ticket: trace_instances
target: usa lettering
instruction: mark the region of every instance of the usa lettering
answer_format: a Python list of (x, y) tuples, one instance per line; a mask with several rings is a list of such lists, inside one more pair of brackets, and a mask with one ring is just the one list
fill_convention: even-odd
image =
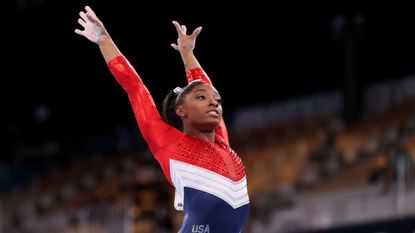
[(210, 233), (209, 226), (210, 225), (192, 225), (192, 233)]

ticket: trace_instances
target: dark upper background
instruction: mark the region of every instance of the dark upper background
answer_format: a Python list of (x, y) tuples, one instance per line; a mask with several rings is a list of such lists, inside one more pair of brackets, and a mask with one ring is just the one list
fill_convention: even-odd
[[(141, 76), (159, 105), (167, 91), (178, 85), (185, 85), (183, 65), (178, 54), (169, 44), (176, 41), (176, 32), (170, 20), (175, 20), (187, 25), (189, 31), (200, 25), (204, 27), (197, 41), (195, 53), (225, 100), (224, 109), (229, 114), (242, 107), (282, 100), (326, 90), (343, 88), (344, 78), (342, 42), (333, 38), (332, 22), (337, 15), (344, 15), (349, 23), (363, 23), (358, 30), (351, 30), (356, 37), (356, 74), (361, 85), (397, 78), (403, 75), (415, 73), (415, 36), (415, 14), (410, 6), (397, 3), (365, 5), (314, 5), (310, 3), (296, 3), (285, 5), (255, 1), (248, 1), (225, 5), (209, 1), (191, 3), (178, 1), (172, 3), (129, 1), (85, 1), (17, 0), (13, 8), (6, 8), (2, 37), (4, 42), (2, 86), (4, 118), (1, 131), (5, 133), (6, 156), (13, 155), (12, 146), (16, 140), (29, 143), (46, 138), (84, 137), (109, 132), (118, 124), (134, 124), (134, 118), (125, 93), (109, 73), (96, 45), (84, 38), (75, 34), (74, 29), (80, 27), (77, 22), (79, 12), (87, 4), (91, 6), (103, 22), (120, 49), (125, 54)], [(41, 123), (35, 116), (35, 110), (43, 106), (48, 109), (48, 117)]]

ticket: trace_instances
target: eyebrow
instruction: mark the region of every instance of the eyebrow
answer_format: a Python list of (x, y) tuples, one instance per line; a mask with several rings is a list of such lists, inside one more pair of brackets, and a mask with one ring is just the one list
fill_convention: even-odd
[(207, 92), (207, 90), (205, 89), (198, 89), (194, 91), (194, 93), (201, 92)]
[[(207, 90), (203, 88), (201, 88), (196, 90), (195, 89), (194, 93), (203, 92), (207, 92)], [(213, 92), (220, 97), (220, 94), (216, 91)]]

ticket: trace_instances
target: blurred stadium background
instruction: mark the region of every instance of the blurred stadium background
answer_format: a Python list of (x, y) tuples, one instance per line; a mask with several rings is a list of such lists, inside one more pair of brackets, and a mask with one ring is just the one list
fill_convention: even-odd
[(2, 92), (6, 94), (1, 125), (4, 143), (0, 164), (0, 233), (177, 233), (183, 216), (173, 208), (173, 192), (140, 135), (126, 96), (107, 70), (95, 46), (74, 34), (78, 13), (86, 3), (91, 5), (142, 77), (159, 104), (167, 91), (177, 86), (184, 73), (179, 56), (168, 46), (177, 36), (169, 21), (176, 19), (193, 27), (199, 25), (205, 26), (196, 49), (201, 62), (224, 97), (225, 119), (229, 128), (231, 144), (245, 163), (252, 206), (243, 233), (415, 233), (415, 53), (414, 36), (415, 16), (409, 7), (398, 3), (372, 6), (329, 5), (321, 8), (313, 5), (279, 6), (259, 3), (241, 4), (237, 8), (215, 3), (200, 4), (181, 2), (141, 6), (127, 1), (107, 2), (90, 1), (62, 2), (43, 0), (17, 0), (12, 8), (4, 9), (7, 22), (3, 28), (14, 33), (4, 40), (14, 48), (7, 56), (6, 68), (13, 68), (13, 75), (6, 75)]

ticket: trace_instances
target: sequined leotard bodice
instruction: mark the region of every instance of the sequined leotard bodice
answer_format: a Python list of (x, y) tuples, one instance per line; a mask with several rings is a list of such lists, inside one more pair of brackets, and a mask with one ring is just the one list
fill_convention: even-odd
[[(218, 233), (237, 233), (241, 231), (248, 213), (249, 201), (245, 171), (244, 166), (239, 156), (230, 148), (227, 129), (222, 118), (220, 125), (216, 128), (215, 141), (209, 142), (190, 136), (167, 124), (163, 121), (151, 95), (135, 70), (124, 56), (118, 56), (107, 63), (111, 72), (127, 93), (141, 133), (146, 141), (151, 151), (159, 163), (169, 183), (175, 187), (175, 209), (184, 211), (184, 220), (179, 233), (203, 232)], [(210, 84), (210, 80), (202, 68), (195, 68), (188, 71), (186, 75), (188, 82), (198, 79)]]

